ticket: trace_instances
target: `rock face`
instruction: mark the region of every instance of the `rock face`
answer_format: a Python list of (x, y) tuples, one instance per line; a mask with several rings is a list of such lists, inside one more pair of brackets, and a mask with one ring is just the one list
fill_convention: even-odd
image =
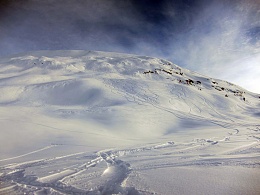
[[(3, 181), (3, 193), (68, 193), (109, 194), (147, 194), (152, 193), (171, 194), (170, 190), (173, 184), (169, 181), (163, 184), (164, 188), (155, 187), (158, 181), (152, 183), (147, 181), (146, 175), (156, 178), (160, 174), (156, 170), (163, 169), (162, 173), (174, 170), (178, 167), (209, 166), (214, 168), (208, 172), (214, 172), (216, 166), (231, 166), (237, 171), (236, 166), (258, 167), (256, 155), (259, 150), (260, 112), (260, 96), (228, 82), (207, 77), (180, 67), (166, 60), (151, 57), (92, 51), (39, 51), (0, 59), (0, 125), (1, 129), (0, 144), (0, 164), (2, 168), (0, 176)], [(227, 193), (227, 191), (219, 191), (215, 189), (217, 183), (213, 188), (209, 187), (207, 193)], [(175, 191), (176, 194), (189, 194), (184, 185), (182, 190)], [(200, 190), (193, 188), (198, 194), (205, 193), (204, 189)], [(177, 169), (177, 173), (182, 173), (182, 169)], [(257, 185), (251, 189), (258, 191)], [(238, 189), (234, 185), (231, 189)], [(241, 155), (234, 159), (237, 154)]]

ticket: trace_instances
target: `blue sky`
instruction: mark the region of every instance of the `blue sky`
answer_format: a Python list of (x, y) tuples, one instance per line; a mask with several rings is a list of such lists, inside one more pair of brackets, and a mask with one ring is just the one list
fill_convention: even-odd
[(260, 4), (258, 0), (171, 0), (73, 0), (1, 0), (0, 5), (0, 57), (17, 53), (35, 50), (56, 50), (73, 49), (96, 50), (116, 52), (123, 52), (165, 58), (185, 68), (213, 77), (227, 80), (252, 91), (260, 93), (260, 40)]

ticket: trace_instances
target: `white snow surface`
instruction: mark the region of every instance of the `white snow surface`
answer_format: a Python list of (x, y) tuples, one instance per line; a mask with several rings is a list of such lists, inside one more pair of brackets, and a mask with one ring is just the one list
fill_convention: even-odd
[(168, 61), (152, 57), (93, 51), (37, 51), (0, 59), (0, 194), (144, 194), (260, 194), (260, 141), (260, 96), (228, 82), (207, 77), (180, 67)]

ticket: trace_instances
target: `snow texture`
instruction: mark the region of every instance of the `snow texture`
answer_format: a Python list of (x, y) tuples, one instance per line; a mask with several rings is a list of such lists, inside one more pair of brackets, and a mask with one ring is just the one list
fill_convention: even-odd
[(37, 51), (0, 59), (0, 194), (144, 194), (260, 194), (260, 160), (259, 156), (260, 146), (260, 96), (228, 82), (207, 77), (180, 67), (166, 60), (151, 57), (92, 51)]

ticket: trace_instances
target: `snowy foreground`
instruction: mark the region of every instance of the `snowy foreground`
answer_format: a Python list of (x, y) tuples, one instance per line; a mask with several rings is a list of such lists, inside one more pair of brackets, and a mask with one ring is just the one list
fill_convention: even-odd
[(260, 135), (260, 96), (230, 83), (216, 79), (209, 78), (182, 68), (170, 62), (158, 58), (111, 53), (87, 51), (41, 51), (0, 59), (0, 194), (144, 194), (260, 194)]

